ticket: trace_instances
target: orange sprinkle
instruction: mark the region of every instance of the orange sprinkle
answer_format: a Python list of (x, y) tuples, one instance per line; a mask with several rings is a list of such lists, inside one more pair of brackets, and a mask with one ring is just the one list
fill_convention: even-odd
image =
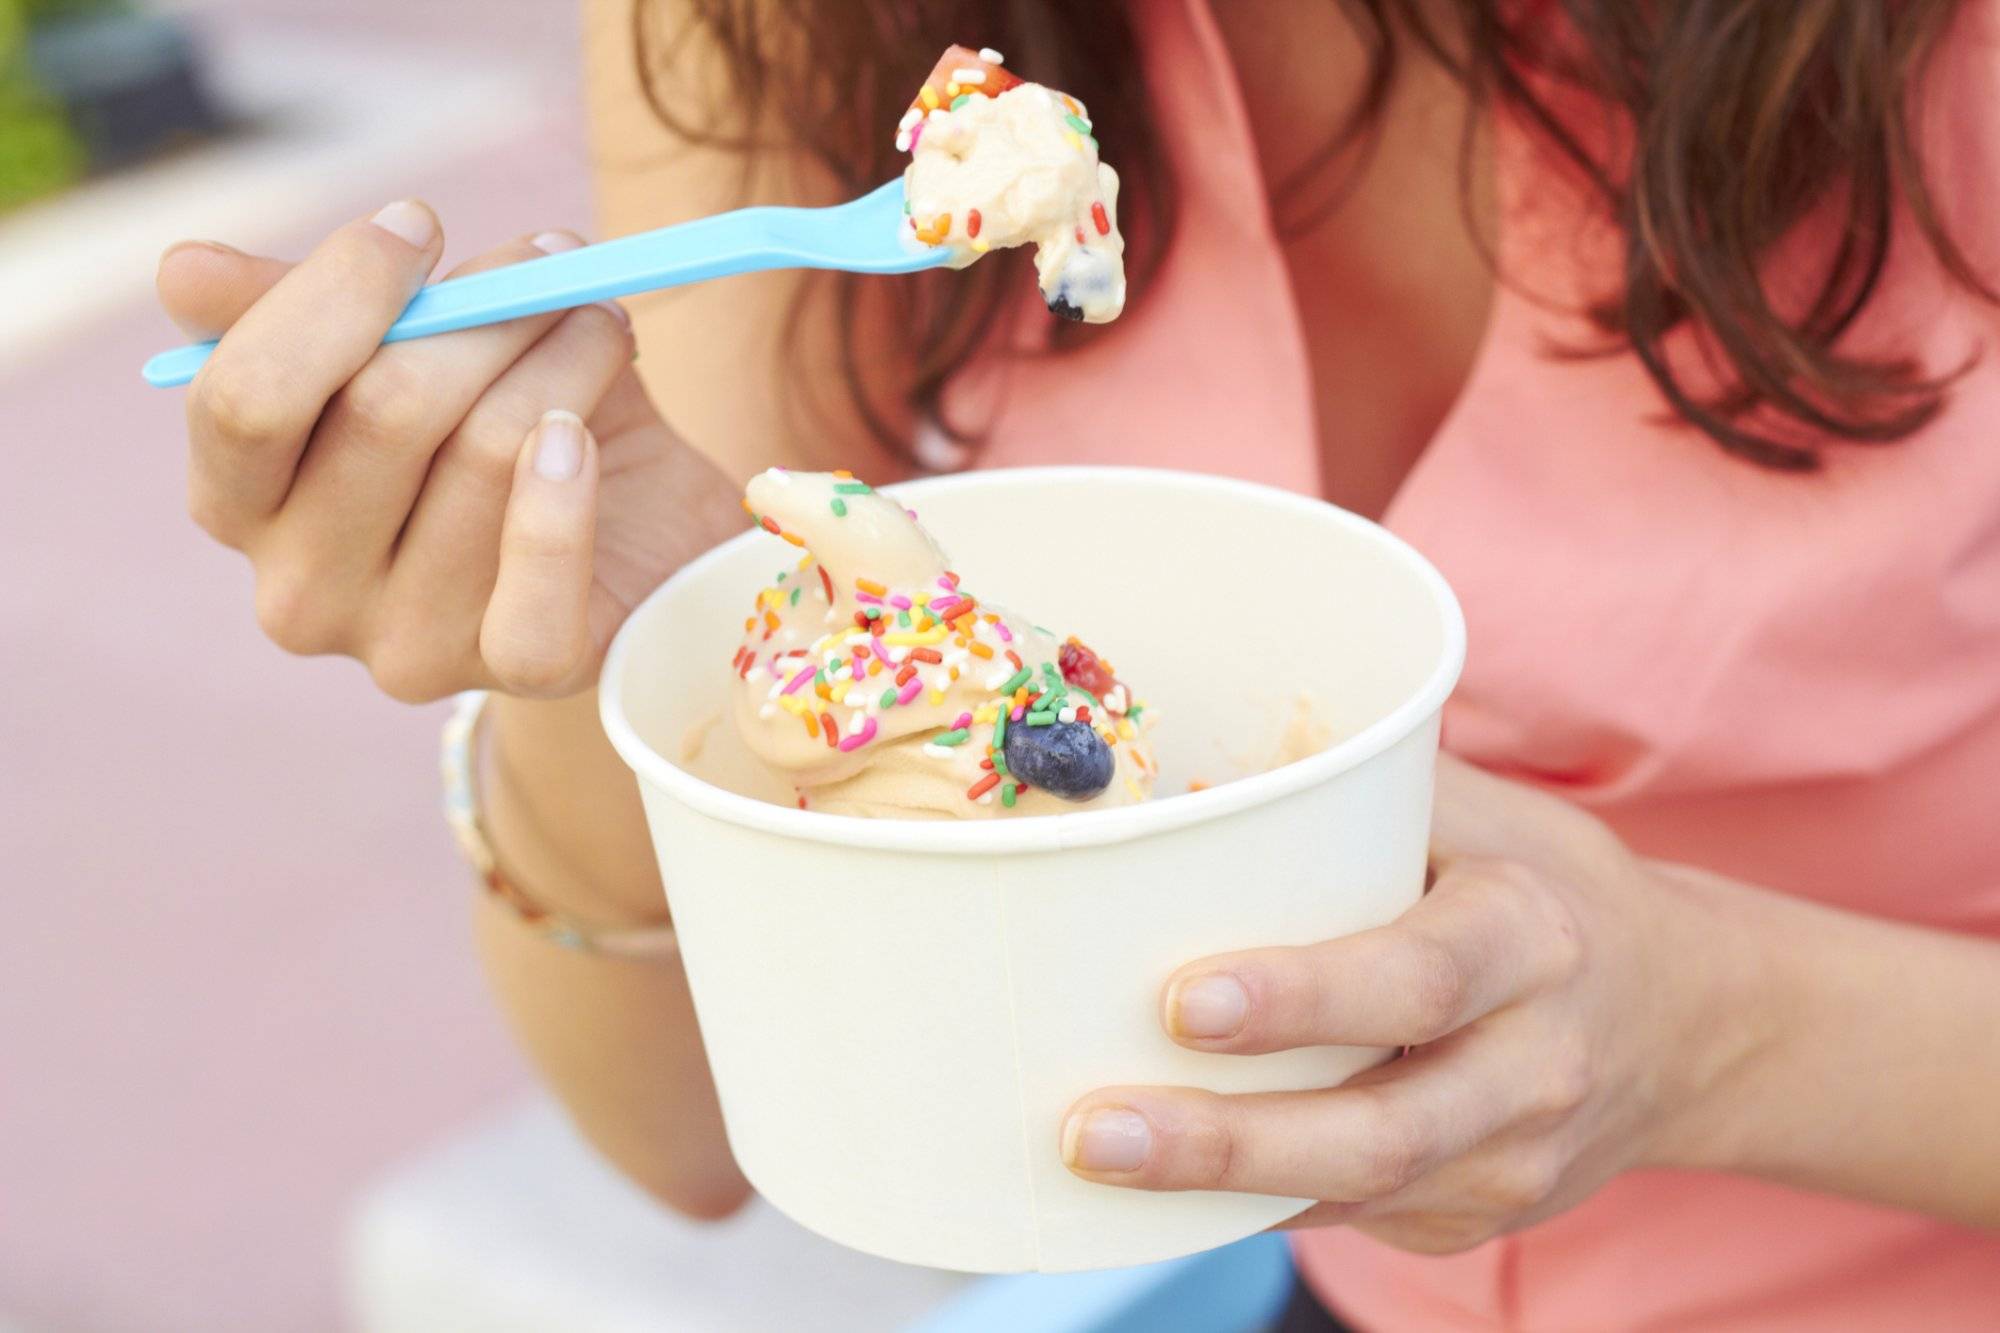
[(801, 715), (810, 738), (818, 739), (820, 735), (820, 726), (814, 715), (808, 711)]
[(839, 738), (837, 726), (833, 717), (830, 712), (822, 712), (820, 716), (824, 739), (830, 748), (836, 747)]
[(887, 591), (885, 586), (872, 580), (857, 578), (855, 582), (856, 586), (860, 591), (879, 597), (886, 595)]
[(820, 699), (824, 700), (831, 701), (831, 689), (829, 685), (822, 681), (815, 684), (815, 692)]
[(967, 790), (967, 798), (976, 800), (997, 785), (1000, 779), (997, 773), (989, 772)]
[(1199, 780), (1189, 780), (1188, 787), (1189, 792), (1199, 792), (1207, 789), (1208, 784)]
[(767, 628), (771, 630), (775, 630), (779, 627), (780, 623), (779, 619), (775, 613), (767, 610), (764, 616), (764, 620)]
[(797, 547), (804, 547), (805, 543), (803, 538), (795, 534), (788, 532), (781, 532), (779, 534), (783, 540)]
[(960, 671), (956, 666), (949, 668), (949, 679), (956, 682), (960, 677)]
[(976, 208), (969, 210), (967, 221), (967, 233), (969, 237), (976, 238), (980, 233), (982, 220), (980, 212)]
[(970, 641), (964, 645), (972, 655), (984, 659), (991, 659), (994, 655), (993, 649), (988, 645), (975, 641)]
[(754, 628), (757, 622), (754, 615), (744, 621), (744, 629), (746, 632)]
[(942, 663), (942, 657), (936, 650), (926, 647), (920, 647), (912, 650), (909, 656), (909, 660), (935, 664)]
[(1028, 701), (1028, 688), (1024, 685), (1017, 688), (1011, 701), (1014, 707), (1025, 707)]
[(754, 510), (746, 497), (740, 501), (741, 505), (745, 512), (751, 514), (753, 518), (756, 517)]
[(909, 680), (916, 675), (916, 667), (909, 662), (905, 662), (894, 678), (897, 685), (907, 684)]
[(1111, 229), (1107, 213), (1102, 202), (1094, 202), (1091, 208), (1091, 216), (1093, 224), (1100, 235), (1107, 235)]
[(878, 658), (869, 660), (868, 673), (871, 677), (881, 674), (882, 668), (882, 663)]
[(980, 768), (987, 770), (994, 770), (994, 765), (991, 758), (981, 759)]
[(780, 534), (782, 530), (778, 524), (767, 515), (760, 520), (760, 525), (766, 530), (774, 534)]
[(844, 480), (851, 480), (854, 474), (850, 470), (844, 469), (834, 469), (832, 475), (836, 478)]
[(1018, 669), (1024, 665), (1021, 659), (1015, 651), (1009, 649), (1004, 651), (1004, 654), (1011, 664)]

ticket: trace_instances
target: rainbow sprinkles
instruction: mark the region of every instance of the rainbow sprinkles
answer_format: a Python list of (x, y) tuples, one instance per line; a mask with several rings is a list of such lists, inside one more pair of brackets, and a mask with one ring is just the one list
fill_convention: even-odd
[(737, 721), (755, 751), (791, 775), (802, 806), (874, 815), (965, 818), (975, 806), (1010, 812), (1145, 800), (1156, 770), (1141, 728), (1146, 711), (1104, 662), (1074, 637), (1062, 642), (970, 592), (908, 510), (845, 471), (809, 475), (773, 469), (753, 481), (743, 504), (757, 525), (800, 553), (756, 594), (730, 665), (738, 680)]

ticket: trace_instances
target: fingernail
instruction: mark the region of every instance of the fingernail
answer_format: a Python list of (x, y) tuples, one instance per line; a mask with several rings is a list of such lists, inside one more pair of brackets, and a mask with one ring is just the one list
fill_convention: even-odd
[(573, 412), (558, 410), (545, 414), (539, 427), (533, 460), (534, 471), (542, 478), (553, 481), (565, 481), (575, 478), (581, 470), (583, 455), (583, 423)]
[(435, 221), (429, 210), (410, 200), (400, 200), (387, 205), (370, 219), (373, 224), (420, 250), (427, 248), (437, 234)]
[(547, 254), (553, 254), (581, 248), (584, 243), (580, 238), (571, 233), (562, 231), (546, 231), (531, 238), (530, 244)]
[(199, 248), (212, 250), (230, 255), (239, 256), (243, 253), (235, 247), (218, 241), (198, 239), (189, 239), (176, 242), (163, 251), (162, 260), (186, 249)]
[(613, 316), (623, 328), (629, 329), (631, 325), (629, 313), (616, 301), (608, 300), (596, 303), (601, 308), (605, 310)]
[(1069, 1166), (1096, 1171), (1131, 1171), (1143, 1165), (1150, 1148), (1150, 1126), (1143, 1116), (1129, 1109), (1110, 1108), (1072, 1115), (1065, 1124), (1062, 1140), (1062, 1155)]
[(1241, 1030), (1247, 1015), (1248, 994), (1240, 982), (1227, 974), (1208, 974), (1183, 982), (1174, 989), (1169, 1008), (1170, 1022), (1176, 1036), (1209, 1039), (1229, 1037)]

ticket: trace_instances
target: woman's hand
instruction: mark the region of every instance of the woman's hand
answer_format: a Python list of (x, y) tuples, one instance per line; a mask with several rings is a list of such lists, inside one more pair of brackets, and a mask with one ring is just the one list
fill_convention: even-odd
[(1441, 759), (1433, 848), (1434, 886), (1419, 904), (1390, 926), (1304, 948), (1266, 948), (1212, 957), (1180, 969), (1163, 989), (1163, 1024), (1176, 1041), (1195, 1050), (1246, 1054), (1317, 1045), (1409, 1046), (1414, 1050), (1333, 1090), (1229, 1097), (1182, 1088), (1105, 1088), (1080, 1099), (1064, 1122), (1061, 1146), (1067, 1164), (1085, 1179), (1143, 1189), (1221, 1189), (1323, 1200), (1287, 1225), (1351, 1224), (1399, 1247), (1426, 1252), (1457, 1251), (1566, 1209), (1627, 1167), (1672, 1162), (1681, 1119), (1761, 1041), (1732, 1003), (1753, 963), (1674, 872), (1634, 857), (1600, 822), (1564, 801)]
[[(404, 201), (338, 230), (296, 266), (198, 242), (172, 248), (161, 261), (158, 285), (165, 308), (190, 335), (222, 339), (188, 394), (190, 512), (211, 535), (248, 555), (256, 572), (256, 613), (267, 635), (289, 652), (352, 655), (397, 699), (423, 702), (472, 686), (535, 697), (566, 696), (592, 683), (608, 639), (635, 603), (677, 566), (740, 527), (732, 485), (666, 428), (633, 375), (630, 321), (611, 303), (381, 347), (379, 339), (429, 274), (443, 248), (439, 225), (425, 205)], [(582, 243), (554, 231), (504, 245), (460, 267), (457, 275), (514, 263)]]

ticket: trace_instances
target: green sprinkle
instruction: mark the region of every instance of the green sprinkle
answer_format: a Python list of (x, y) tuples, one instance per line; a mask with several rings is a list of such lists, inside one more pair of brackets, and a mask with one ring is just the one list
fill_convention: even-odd
[(1061, 680), (1056, 665), (1048, 662), (1043, 662), (1041, 668), (1044, 678), (1050, 682), (1051, 687), (1057, 686)]
[(856, 481), (837, 483), (834, 488), (835, 493), (839, 495), (864, 494), (871, 493), (871, 488), (868, 484)]
[(1003, 694), (1012, 694), (1016, 689), (1025, 684), (1032, 678), (1032, 670), (1025, 666), (1003, 683), (999, 692)]
[(951, 111), (957, 110), (970, 100), (972, 94), (966, 93), (962, 93), (951, 101), (947, 109)]
[(1003, 711), (997, 715), (994, 725), (992, 748), (996, 755), (1003, 751), (1008, 721), (1008, 714)]
[(995, 751), (991, 756), (995, 772), (1005, 776), (1008, 772), (1003, 752)]
[(1015, 806), (1016, 802), (1017, 784), (1008, 781), (1002, 786), (1001, 800), (1004, 807), (1011, 808)]
[(942, 732), (932, 738), (933, 743), (948, 747), (960, 745), (968, 740), (970, 733), (966, 728), (959, 728)]
[(1082, 135), (1088, 136), (1091, 128), (1090, 123), (1073, 114), (1066, 114), (1065, 119), (1068, 125)]
[(792, 588), (792, 605), (796, 607), (799, 603), (799, 594), (805, 591), (805, 588)]
[(874, 606), (865, 607), (865, 617), (871, 621), (880, 619), (882, 614), (881, 608)]
[(1103, 706), (1097, 697), (1089, 691), (1078, 685), (1072, 684), (1068, 686), (1068, 691), (1082, 696), (1092, 708), (1102, 710)]
[(831, 512), (838, 517), (845, 517), (847, 513), (847, 507), (845, 501), (835, 496), (830, 502)]
[(899, 610), (897, 616), (899, 626), (903, 628), (907, 628), (911, 627), (911, 619), (908, 610)]
[(1035, 710), (1028, 712), (1025, 716), (1025, 720), (1028, 724), (1036, 726), (1045, 726), (1053, 724), (1059, 720), (1057, 714), (1052, 711)]
[(814, 680), (815, 685), (826, 683), (827, 677), (827, 670), (823, 668), (815, 671)]
[(1145, 710), (1145, 706), (1141, 704), (1136, 704), (1128, 710), (1126, 716), (1128, 720), (1136, 721)]
[(782, 583), (786, 581), (788, 577), (788, 571), (779, 571), (776, 576), (775, 582)]
[(890, 686), (882, 695), (879, 702), (881, 707), (885, 709), (894, 706), (897, 700), (898, 690), (895, 686)]
[(1051, 638), (1055, 637), (1053, 631), (1038, 625), (1032, 626), (1038, 633)]

